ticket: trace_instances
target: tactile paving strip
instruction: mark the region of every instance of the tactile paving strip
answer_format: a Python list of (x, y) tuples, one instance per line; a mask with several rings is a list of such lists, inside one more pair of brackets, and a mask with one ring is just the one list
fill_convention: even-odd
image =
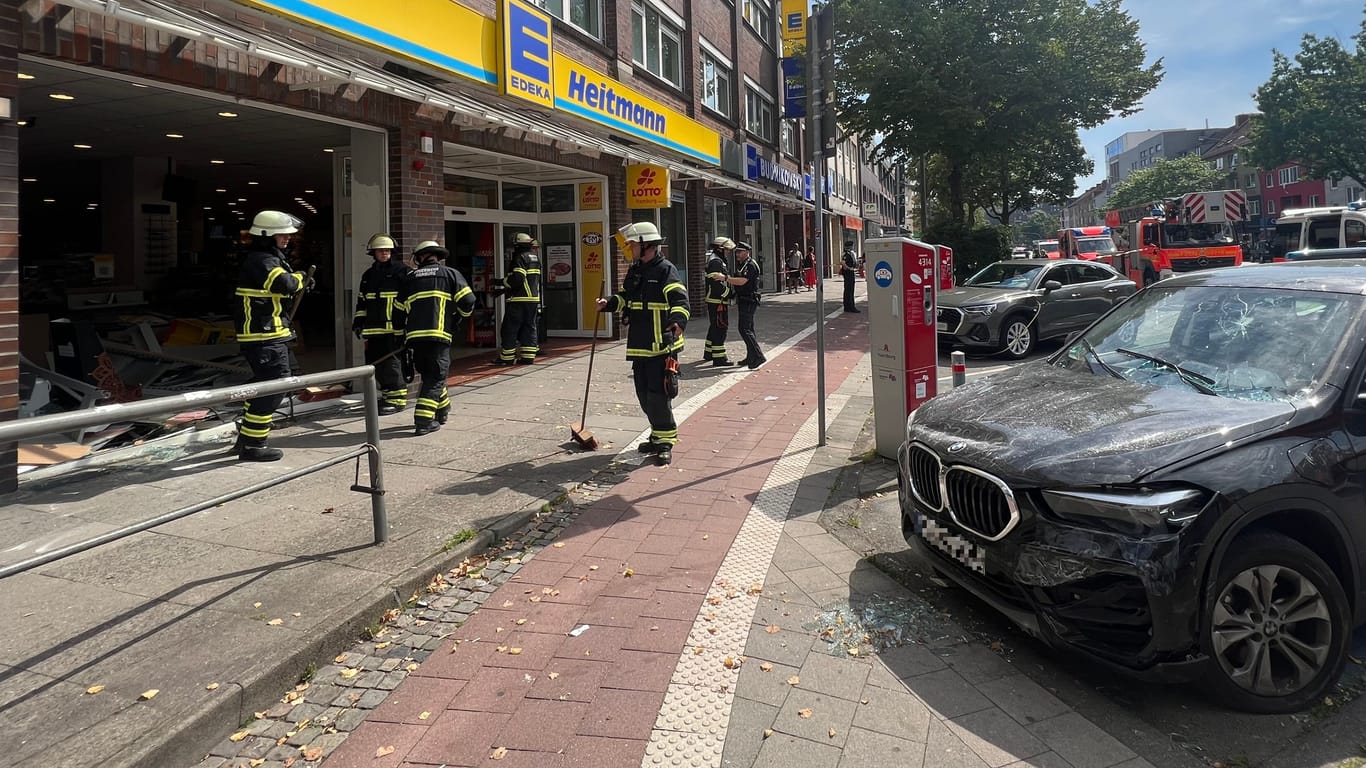
[[(719, 768), (739, 667), (726, 667), (726, 659), (741, 663), (761, 592), (751, 588), (762, 586), (801, 480), (805, 475), (818, 434), (815, 413), (800, 428), (766, 480), (712, 583), (689, 635), (688, 647), (682, 652), (642, 760), (642, 768)], [(837, 393), (829, 398), (831, 420), (837, 417), (848, 401), (848, 395)]]

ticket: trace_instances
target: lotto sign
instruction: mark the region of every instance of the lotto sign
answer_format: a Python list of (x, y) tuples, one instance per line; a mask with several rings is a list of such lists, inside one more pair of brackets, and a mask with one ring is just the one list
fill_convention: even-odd
[(671, 188), (669, 171), (666, 167), (652, 164), (630, 164), (626, 169), (627, 209), (656, 209), (669, 207), (671, 199)]
[(601, 210), (602, 206), (602, 184), (598, 182), (583, 182), (578, 185), (579, 199), (579, 210)]

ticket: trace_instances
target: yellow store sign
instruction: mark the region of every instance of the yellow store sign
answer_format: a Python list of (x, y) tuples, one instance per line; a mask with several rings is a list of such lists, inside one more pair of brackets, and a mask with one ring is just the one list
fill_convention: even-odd
[(372, 0), (243, 0), (248, 4), (339, 33), (364, 45), (382, 48), (410, 59), (442, 68), (484, 84), (495, 85), (499, 82), (498, 36), (495, 22), (478, 12), (450, 0), (387, 0), (383, 3)]
[(601, 210), (603, 205), (603, 185), (599, 182), (583, 182), (578, 185), (578, 191), (579, 197), (578, 210), (584, 211), (593, 210)]
[(502, 32), (502, 62), (506, 75), (501, 86), (505, 95), (526, 100), (548, 108), (553, 107), (551, 68), (551, 17), (534, 5), (523, 0), (506, 0), (500, 7)]
[(583, 258), (581, 273), (582, 279), (579, 285), (582, 327), (591, 328), (599, 321), (595, 301), (598, 297), (607, 295), (607, 287), (604, 283), (606, 242), (602, 222), (585, 222), (579, 225)]
[(669, 169), (663, 166), (651, 164), (631, 164), (626, 166), (627, 209), (656, 209), (669, 207), (671, 200), (671, 189)]
[(804, 49), (807, 42), (807, 16), (808, 6), (806, 0), (781, 0), (783, 52), (785, 56), (792, 56), (799, 49)]

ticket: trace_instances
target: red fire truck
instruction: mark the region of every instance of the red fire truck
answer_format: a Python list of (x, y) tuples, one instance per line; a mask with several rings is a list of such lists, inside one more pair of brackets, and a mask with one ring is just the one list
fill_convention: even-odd
[(1238, 189), (1191, 193), (1152, 205), (1107, 211), (1106, 222), (1122, 241), (1111, 263), (1117, 271), (1145, 287), (1173, 273), (1242, 265), (1243, 254), (1232, 225), (1246, 219), (1246, 197)]
[(1109, 264), (1117, 250), (1111, 235), (1113, 230), (1108, 226), (1091, 226), (1089, 227), (1074, 227), (1058, 230), (1057, 235), (1059, 246), (1059, 257), (1065, 259), (1097, 260)]

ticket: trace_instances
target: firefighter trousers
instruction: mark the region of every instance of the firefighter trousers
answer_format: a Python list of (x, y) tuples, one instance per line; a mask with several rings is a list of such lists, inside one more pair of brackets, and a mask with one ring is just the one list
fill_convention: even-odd
[(376, 380), (383, 402), (387, 405), (402, 408), (407, 405), (407, 386), (402, 375), (400, 354), (392, 354), (403, 348), (403, 337), (395, 334), (365, 336), (364, 353), (365, 364), (375, 365)]
[(725, 344), (729, 326), (729, 305), (722, 303), (710, 303), (706, 304), (709, 326), (706, 338), (706, 344), (703, 359), (725, 363), (728, 359)]
[(518, 360), (532, 363), (539, 352), (537, 328), (537, 318), (538, 302), (507, 301), (501, 331), (500, 362), (511, 362)]
[[(241, 345), (240, 351), (252, 371), (252, 382), (271, 381), (291, 376), (291, 356), (285, 341)], [(264, 447), (271, 430), (273, 414), (284, 399), (283, 393), (257, 397), (246, 401), (244, 414), (239, 427), (239, 445), (246, 447)]]
[(633, 379), (639, 403), (650, 424), (651, 430), (649, 441), (654, 443), (672, 446), (678, 442), (678, 430), (672, 409), (671, 400), (666, 390), (665, 367), (671, 355), (663, 355), (655, 357), (633, 359)]
[(415, 372), (422, 378), (414, 413), (414, 422), (417, 427), (427, 427), (434, 421), (444, 424), (447, 420), (450, 408), (450, 401), (446, 383), (450, 362), (450, 345), (444, 342), (429, 340), (414, 340), (407, 345), (413, 350)]

